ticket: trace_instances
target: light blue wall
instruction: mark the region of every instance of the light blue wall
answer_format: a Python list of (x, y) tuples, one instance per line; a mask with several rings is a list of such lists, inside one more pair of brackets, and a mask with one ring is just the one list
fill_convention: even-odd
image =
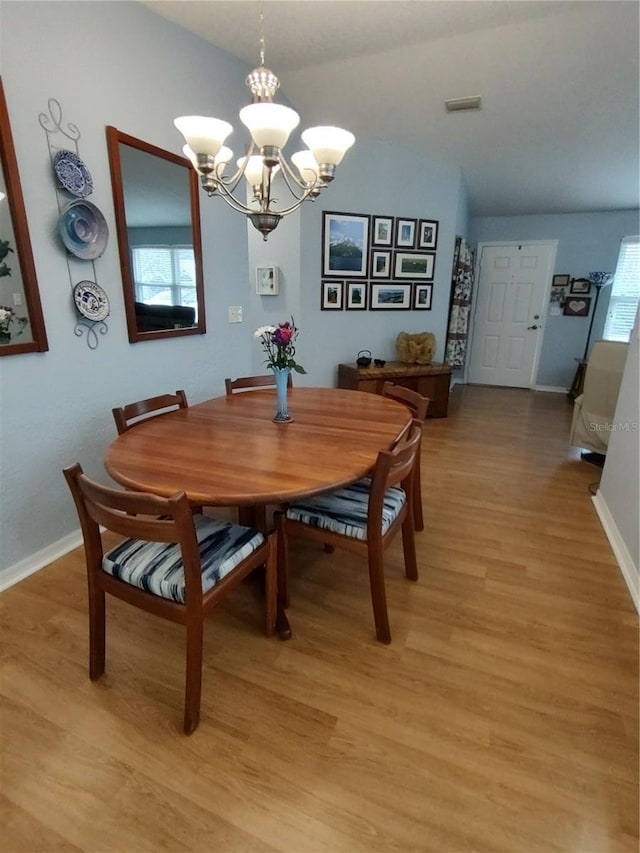
[[(232, 364), (241, 374), (252, 367), (242, 325), (228, 325), (225, 306), (237, 303), (239, 290), (245, 291), (248, 281), (248, 258), (245, 220), (203, 196), (201, 204), (208, 334), (132, 345), (127, 338), (104, 126), (113, 125), (127, 133), (180, 154), (182, 139), (173, 126), (173, 117), (186, 113), (217, 114), (233, 122), (246, 99), (246, 65), (159, 17), (138, 3), (2, 2), (1, 71), (10, 114), (48, 336), (50, 352), (0, 358), (1, 400), (0, 414), (1, 568), (11, 566), (79, 527), (61, 469), (78, 459), (90, 475), (107, 479), (101, 463), (105, 449), (116, 433), (109, 410), (115, 405), (183, 387), (192, 403), (219, 393)], [(61, 103), (64, 118), (80, 128), (79, 153), (93, 175), (94, 192), (90, 199), (103, 211), (110, 228), (110, 241), (105, 255), (96, 262), (97, 279), (110, 298), (109, 330), (94, 352), (73, 332), (76, 320), (64, 252), (56, 233), (58, 213), (46, 138), (37, 120), (52, 96)], [(91, 266), (81, 264), (82, 277), (91, 277)]]
[[(590, 213), (481, 218), (472, 218), (469, 226), (472, 243), (501, 241), (558, 240), (555, 274), (567, 274), (574, 278), (586, 277), (590, 271), (615, 271), (621, 239), (625, 236), (639, 233), (639, 210)], [(536, 383), (543, 386), (570, 387), (576, 368), (576, 359), (582, 358), (587, 339), (590, 317), (547, 316), (541, 356)], [(602, 335), (610, 290), (604, 290), (601, 295), (591, 338), (591, 343)]]
[[(259, 238), (252, 241), (252, 258), (261, 263), (275, 262), (288, 271), (288, 285), (280, 298), (261, 297), (284, 312), (284, 319), (293, 312), (301, 330), (299, 356), (309, 375), (297, 381), (315, 385), (335, 385), (338, 362), (354, 362), (358, 350), (369, 349), (376, 358), (395, 359), (395, 341), (399, 332), (432, 331), (436, 336), (438, 361), (443, 355), (448, 311), (452, 256), (457, 224), (459, 220), (460, 170), (454, 165), (426, 161), (421, 153), (374, 141), (358, 140), (338, 168), (336, 179), (314, 204), (305, 204), (300, 212), (298, 236), (295, 223), (286, 223), (292, 232), (280, 232), (283, 222), (266, 245)], [(322, 215), (325, 210), (361, 214), (370, 214), (438, 219), (439, 224), (432, 311), (321, 311)], [(277, 234), (281, 243), (272, 240)]]
[(468, 194), (463, 174), (460, 183), (460, 189), (458, 197), (458, 208), (456, 226), (456, 236), (463, 236), (468, 242), (470, 238), (470, 219), (468, 198)]

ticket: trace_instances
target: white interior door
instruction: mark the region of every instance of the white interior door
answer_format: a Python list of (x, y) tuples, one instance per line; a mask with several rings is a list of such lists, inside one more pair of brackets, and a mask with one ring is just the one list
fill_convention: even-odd
[(482, 247), (476, 294), (472, 341), (467, 380), (472, 383), (528, 388), (533, 385), (538, 362), (553, 266), (555, 262), (556, 243), (521, 243), (523, 244), (487, 245)]

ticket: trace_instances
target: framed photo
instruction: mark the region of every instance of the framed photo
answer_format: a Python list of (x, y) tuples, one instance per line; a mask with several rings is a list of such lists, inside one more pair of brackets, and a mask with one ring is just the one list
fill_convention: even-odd
[(431, 310), (432, 306), (432, 297), (433, 283), (414, 283), (414, 295), (413, 308), (416, 310)]
[(411, 284), (400, 282), (389, 282), (387, 283), (371, 283), (370, 288), (370, 310), (399, 310), (410, 309), (411, 305)]
[(437, 249), (439, 221), (422, 219), (419, 221), (418, 236), (418, 243), (417, 245), (419, 249)]
[(367, 310), (367, 283), (362, 281), (348, 281), (346, 284), (346, 310)]
[(435, 253), (395, 252), (394, 278), (420, 278), (432, 280), (434, 275), (435, 257)]
[(259, 295), (277, 295), (279, 288), (279, 268), (276, 266), (271, 266), (267, 267), (256, 267), (256, 293)]
[(581, 317), (588, 316), (590, 309), (591, 297), (576, 297), (570, 295), (565, 299), (563, 315), (568, 316)]
[(564, 287), (570, 284), (570, 274), (557, 274), (553, 276), (552, 283), (552, 287)]
[(417, 221), (416, 219), (397, 218), (396, 223), (396, 246), (398, 247), (415, 248), (416, 231)]
[(343, 310), (343, 294), (344, 286), (342, 281), (322, 281), (322, 287), (321, 310)]
[(591, 285), (589, 280), (584, 278), (577, 279), (572, 279), (570, 286), (570, 294), (588, 294), (590, 291), (590, 287)]
[(371, 255), (371, 278), (391, 278), (391, 250), (372, 250)]
[(383, 216), (373, 216), (372, 246), (392, 246), (393, 240), (393, 232), (394, 218)]
[(368, 273), (368, 258), (369, 216), (330, 212), (325, 212), (323, 218), (323, 276), (361, 276), (366, 277)]

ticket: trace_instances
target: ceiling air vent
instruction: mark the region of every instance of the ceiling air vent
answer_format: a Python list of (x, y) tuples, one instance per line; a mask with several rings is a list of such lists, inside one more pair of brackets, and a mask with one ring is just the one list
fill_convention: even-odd
[(481, 108), (481, 96), (474, 96), (465, 98), (453, 99), (445, 101), (446, 111), (451, 112), (477, 110)]

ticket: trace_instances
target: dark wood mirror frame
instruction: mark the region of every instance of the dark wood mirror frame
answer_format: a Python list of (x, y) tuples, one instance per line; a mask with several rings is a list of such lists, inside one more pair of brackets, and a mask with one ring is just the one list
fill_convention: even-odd
[[(110, 166), (124, 301), (129, 339), (131, 343), (170, 337), (177, 337), (206, 333), (206, 326), (199, 203), (199, 190), (197, 174), (188, 160), (163, 149), (124, 133), (111, 126), (106, 127), (108, 153)], [(190, 327), (161, 329), (150, 331), (140, 331), (137, 322), (135, 304), (135, 289), (127, 227), (120, 146), (125, 145), (185, 168), (185, 185), (189, 187), (190, 197), (192, 241), (195, 264), (196, 296), (198, 308), (196, 324)]]
[(7, 198), (0, 203), (8, 203), (15, 237), (17, 258), (19, 263), (22, 277), (22, 288), (24, 293), (32, 340), (23, 342), (3, 344), (0, 348), (0, 356), (5, 356), (31, 352), (43, 352), (48, 350), (48, 344), (29, 232), (8, 111), (1, 77), (0, 80), (0, 162), (5, 182)]

